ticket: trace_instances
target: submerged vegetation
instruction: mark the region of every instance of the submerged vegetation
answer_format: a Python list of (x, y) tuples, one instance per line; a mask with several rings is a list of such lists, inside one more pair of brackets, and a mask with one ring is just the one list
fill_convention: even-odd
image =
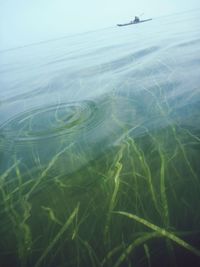
[[(77, 137), (77, 132), (71, 130), (70, 135), (61, 135), (55, 139), (55, 144), (43, 140), (38, 144), (28, 136), (28, 141), (23, 155), (18, 153), (19, 148), (13, 148), (13, 154), (9, 156), (9, 161), (0, 176), (0, 261), (3, 267), (18, 266), (81, 266), (106, 266), (148, 266), (168, 266), (195, 266), (200, 260), (200, 212), (198, 208), (200, 197), (200, 175), (199, 155), (200, 133), (170, 119), (169, 105), (164, 108), (156, 96), (152, 94), (152, 99), (148, 99), (147, 113), (155, 119), (159, 117), (161, 123), (159, 127), (149, 127), (148, 123), (144, 124), (131, 125), (131, 117), (125, 124), (113, 107), (112, 119), (120, 130), (120, 138), (115, 138), (116, 130), (108, 138), (116, 140), (102, 150), (105, 144), (105, 138), (95, 145), (95, 149), (101, 151), (94, 157), (91, 153), (86, 141), (80, 141), (78, 148), (73, 146), (73, 142)], [(57, 109), (55, 113), (55, 120), (61, 124), (60, 129), (70, 120), (70, 129), (76, 126), (73, 122), (86, 124), (85, 120), (78, 119), (76, 114), (65, 117), (63, 111)], [(21, 134), (25, 130), (34, 128), (34, 117), (28, 114), (28, 124), (24, 124), (25, 119), (20, 119), (19, 128), (23, 123), (20, 135), (20, 142), (24, 141)], [(43, 155), (40, 146), (49, 146), (57, 152), (47, 158), (47, 154)], [(4, 136), (1, 136), (1, 159), (3, 159)], [(81, 126), (81, 134), (83, 139), (88, 135)], [(116, 107), (121, 103), (113, 96), (111, 103), (117, 103)], [(78, 150), (81, 146), (88, 149), (84, 150)], [(49, 119), (49, 124), (53, 125), (52, 119)], [(139, 105), (136, 101), (130, 105)], [(137, 135), (137, 129), (143, 130)]]
[(49, 41), (5, 51), (1, 51), (0, 76), (0, 267), (200, 267), (200, 97), (199, 83), (200, 43), (199, 10), (155, 19), (155, 27), (146, 25), (121, 30), (110, 27), (102, 30)]

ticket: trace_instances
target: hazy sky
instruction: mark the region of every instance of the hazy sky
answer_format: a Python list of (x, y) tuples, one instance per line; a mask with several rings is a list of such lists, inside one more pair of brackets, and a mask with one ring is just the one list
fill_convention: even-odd
[(154, 17), (199, 8), (200, 8), (200, 0), (169, 0), (165, 1), (159, 0), (114, 0), (31, 0), (0, 0), (0, 49), (4, 49), (8, 48), (60, 37), (70, 34), (114, 26), (118, 23), (126, 22), (132, 19), (136, 15), (144, 13), (143, 18)]

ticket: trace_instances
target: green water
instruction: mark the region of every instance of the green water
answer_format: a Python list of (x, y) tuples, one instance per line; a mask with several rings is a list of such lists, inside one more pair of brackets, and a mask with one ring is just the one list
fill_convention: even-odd
[(200, 257), (200, 119), (199, 69), (200, 41), (199, 12), (193, 12), (160, 18), (132, 27), (115, 27), (98, 31), (42, 43), (13, 50), (0, 51), (0, 142), (0, 267), (158, 267), (199, 267)]
[[(91, 147), (87, 149), (87, 155), (66, 143), (66, 136), (59, 135), (54, 139), (55, 143), (51, 144), (51, 138), (42, 145), (53, 146), (57, 152), (53, 155), (45, 156), (45, 163), (42, 162), (42, 152), (39, 146), (34, 144), (34, 138), (27, 134), (26, 145), (27, 150), (22, 152), (28, 154), (27, 165), (21, 159), (23, 155), (19, 148), (12, 154), (10, 165), (1, 175), (0, 201), (1, 205), (1, 227), (0, 232), (1, 262), (6, 266), (157, 266), (160, 259), (165, 258), (164, 266), (180, 266), (188, 257), (197, 262), (200, 252), (198, 243), (200, 214), (198, 207), (200, 191), (200, 183), (199, 178), (200, 168), (198, 159), (200, 139), (199, 133), (173, 123), (169, 118), (169, 114), (161, 107), (159, 102), (155, 99), (154, 108), (168, 125), (158, 129), (150, 129), (144, 127), (143, 133), (136, 137), (113, 110), (113, 119), (120, 129), (123, 137), (112, 146), (99, 153), (97, 157), (90, 160)], [(56, 119), (62, 130), (67, 120), (71, 121), (72, 117), (67, 106), (66, 117), (63, 108), (49, 115), (49, 121), (45, 125), (44, 132)], [(19, 121), (23, 126), (23, 130), (18, 137), (19, 144), (30, 130), (38, 113), (34, 112)], [(69, 138), (80, 132), (78, 118), (70, 129)], [(73, 127), (78, 127), (77, 131), (73, 132)], [(1, 139), (1, 147), (5, 140)], [(115, 139), (115, 134), (109, 137)], [(104, 145), (99, 142), (98, 146)]]

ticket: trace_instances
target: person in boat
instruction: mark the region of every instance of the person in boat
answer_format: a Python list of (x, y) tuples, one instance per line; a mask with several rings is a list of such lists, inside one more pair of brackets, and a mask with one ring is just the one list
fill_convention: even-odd
[(133, 23), (138, 23), (140, 20), (138, 16), (135, 16)]

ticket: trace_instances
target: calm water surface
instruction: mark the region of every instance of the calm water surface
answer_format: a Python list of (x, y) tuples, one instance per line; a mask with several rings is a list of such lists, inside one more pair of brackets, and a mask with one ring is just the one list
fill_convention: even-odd
[[(75, 172), (101, 156), (108, 149), (117, 147), (129, 135), (135, 138), (144, 136), (148, 132), (164, 129), (170, 125), (176, 124), (190, 131), (191, 135), (195, 135), (197, 141), (200, 137), (200, 28), (199, 11), (190, 13), (158, 18), (146, 23), (125, 27), (116, 27), (59, 39), (10, 50), (0, 52), (0, 175), (12, 167), (14, 162), (20, 162), (22, 172), (45, 168), (55, 155), (61, 155), (54, 170), (54, 175), (67, 175)], [(200, 147), (193, 144), (195, 151)], [(199, 152), (195, 157), (194, 161), (198, 159)]]
[[(200, 55), (200, 25), (198, 12), (156, 19), (147, 23), (120, 28), (115, 28), (94, 32), (79, 35), (8, 51), (1, 51), (0, 76), (1, 89), (0, 94), (0, 133), (6, 145), (1, 147), (1, 168), (9, 167), (9, 159), (14, 150), (23, 155), (27, 148), (27, 143), (33, 142), (37, 146), (44, 146), (47, 154), (54, 153), (55, 147), (47, 147), (48, 143), (57, 142), (60, 135), (65, 136), (66, 142), (70, 145), (82, 144), (83, 135), (85, 145), (94, 151), (94, 158), (98, 152), (95, 148), (96, 144), (103, 141), (103, 146), (112, 146), (121, 136), (121, 128), (113, 119), (113, 114), (117, 115), (127, 128), (134, 131), (136, 135), (143, 133), (145, 127), (163, 127), (165, 123), (158, 113), (152, 111), (152, 96), (158, 97), (161, 105), (166, 101), (169, 106), (169, 120), (178, 120), (184, 124), (199, 128), (199, 113)], [(109, 140), (110, 134), (114, 134), (113, 139)]]

